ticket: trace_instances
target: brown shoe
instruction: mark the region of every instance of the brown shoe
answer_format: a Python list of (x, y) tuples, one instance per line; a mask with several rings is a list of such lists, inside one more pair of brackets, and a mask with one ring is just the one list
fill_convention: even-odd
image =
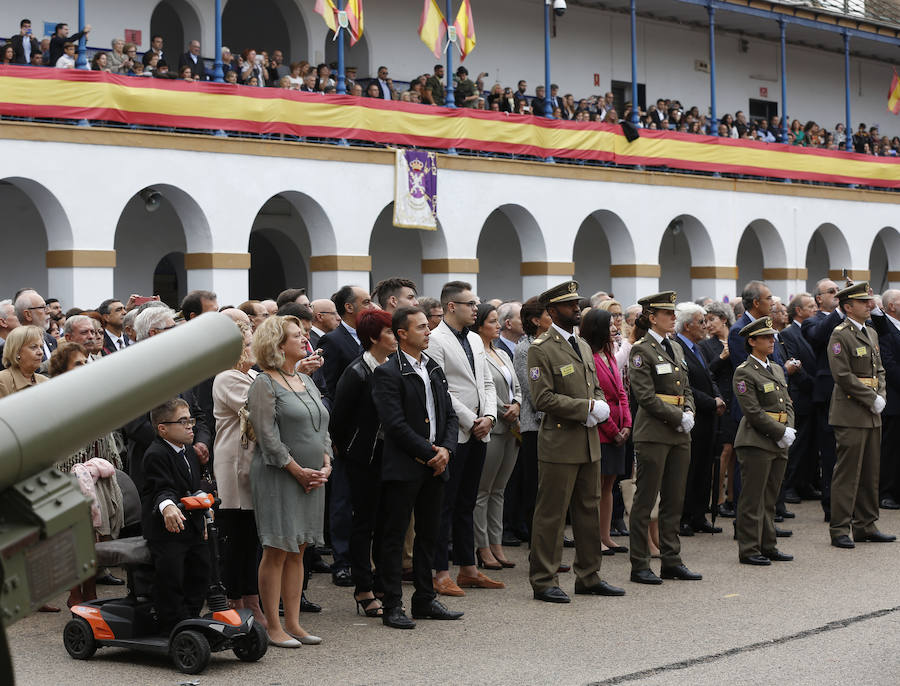
[(449, 576), (439, 581), (436, 577), (433, 580), (433, 587), (436, 592), (441, 595), (459, 597), (465, 596), (465, 593)]
[(505, 588), (505, 583), (493, 580), (488, 577), (481, 572), (477, 572), (477, 576), (468, 576), (461, 573), (457, 576), (457, 583), (459, 587), (493, 589), (501, 589)]

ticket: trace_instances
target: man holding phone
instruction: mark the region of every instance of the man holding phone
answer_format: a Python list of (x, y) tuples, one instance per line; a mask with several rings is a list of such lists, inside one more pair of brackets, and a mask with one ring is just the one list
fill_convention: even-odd
[(25, 18), (20, 21), (20, 33), (12, 37), (10, 41), (14, 50), (14, 63), (24, 65), (30, 64), (33, 54), (40, 52), (40, 46), (37, 40), (32, 36), (32, 28), (30, 19)]

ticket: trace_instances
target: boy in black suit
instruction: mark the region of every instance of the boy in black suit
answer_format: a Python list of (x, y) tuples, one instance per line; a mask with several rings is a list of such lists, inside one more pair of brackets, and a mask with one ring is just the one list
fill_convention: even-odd
[(203, 511), (183, 513), (176, 507), (180, 498), (200, 490), (200, 463), (192, 446), (194, 420), (191, 416), (188, 403), (176, 397), (151, 411), (150, 418), (157, 435), (144, 454), (144, 481), (141, 495), (143, 510), (143, 529), (155, 566), (153, 597), (161, 631), (167, 632), (181, 620), (199, 616), (204, 601), (210, 570), (209, 552), (204, 537)]

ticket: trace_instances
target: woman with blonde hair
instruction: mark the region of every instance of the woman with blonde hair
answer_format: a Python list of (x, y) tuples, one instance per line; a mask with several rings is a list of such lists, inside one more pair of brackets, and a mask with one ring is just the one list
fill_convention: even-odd
[[(298, 318), (291, 316), (274, 316), (265, 320), (253, 334), (252, 351), (262, 372), (251, 383), (248, 396), (249, 418), (257, 441), (250, 467), (250, 483), (258, 535), (263, 548), (258, 574), (260, 596), (267, 622), (270, 645), (295, 649), (304, 644), (319, 644), (322, 639), (307, 633), (299, 624), (300, 603), (303, 578), (303, 553), (307, 545), (324, 545), (324, 486), (331, 474), (331, 439), (328, 431), (329, 415), (312, 378), (295, 370), (307, 353), (307, 343)], [(279, 599), (283, 599), (285, 623), (284, 629), (279, 619)]]

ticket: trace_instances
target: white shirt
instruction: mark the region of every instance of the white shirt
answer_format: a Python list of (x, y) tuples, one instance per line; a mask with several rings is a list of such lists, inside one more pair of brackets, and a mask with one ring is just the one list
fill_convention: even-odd
[(651, 329), (647, 331), (658, 343), (662, 344), (664, 337), (662, 336), (658, 333)]
[(429, 375), (426, 366), (428, 359), (424, 353), (420, 354), (421, 360), (417, 361), (405, 351), (401, 351), (414, 370), (425, 384), (426, 406), (429, 422), (429, 442), (434, 443), (436, 436), (436, 414), (434, 397)]
[(75, 59), (65, 54), (63, 54), (58, 60), (56, 64), (56, 68), (75, 68)]
[(192, 53), (188, 51), (188, 55), (191, 60), (196, 64), (198, 63), (198, 57)]
[(31, 35), (26, 34), (23, 37), (22, 43), (25, 60), (25, 64), (30, 64), (31, 58)]
[[(191, 472), (189, 461), (184, 452), (185, 448), (183, 445), (179, 447), (165, 439), (163, 439), (176, 453), (180, 453), (185, 463), (188, 467), (188, 471)], [(166, 499), (159, 504), (159, 511), (161, 515), (167, 506), (176, 504), (170, 499)]]
[(107, 329), (105, 329), (105, 333), (111, 340), (115, 345), (117, 350), (125, 349), (123, 348), (126, 347), (124, 340), (124, 333), (118, 336), (114, 334)]
[(861, 331), (865, 325), (864, 323), (860, 323), (855, 320), (851, 317), (846, 317), (845, 320), (850, 322), (855, 325), (858, 330)]
[(357, 344), (361, 345), (361, 343), (357, 333), (356, 329), (349, 326), (346, 322), (342, 321), (341, 324), (351, 335)]
[(551, 323), (551, 328), (555, 329), (567, 342), (571, 336), (575, 335), (574, 332), (568, 332), (563, 329), (554, 323)]
[(325, 332), (315, 326), (311, 326), (311, 331), (317, 334), (320, 338), (325, 335)]
[(758, 358), (754, 355), (753, 356), (752, 354), (748, 356), (751, 357), (766, 369), (770, 366), (768, 360), (763, 361)]

